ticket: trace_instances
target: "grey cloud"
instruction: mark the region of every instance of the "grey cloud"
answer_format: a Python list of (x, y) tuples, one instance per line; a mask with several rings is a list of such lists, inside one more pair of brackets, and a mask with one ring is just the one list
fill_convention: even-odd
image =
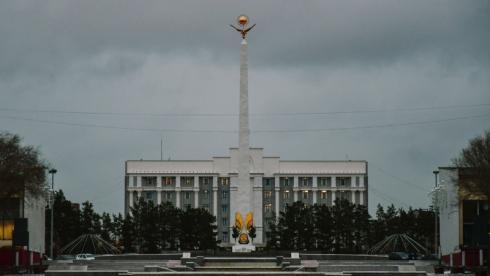
[[(240, 13), (247, 13), (257, 25), (250, 37), (250, 108), (253, 113), (334, 111), (489, 103), (489, 5), (487, 1), (193, 1), (1, 1), (0, 8), (0, 107), (86, 111), (170, 113), (236, 113), (238, 102), (238, 36), (228, 25)], [(417, 207), (425, 207), (429, 204), (426, 192), (387, 176), (384, 171), (428, 189), (433, 183), (432, 170), (439, 165), (447, 165), (468, 139), (481, 133), (488, 127), (488, 117), (420, 126), (362, 130), (277, 134), (253, 133), (259, 129), (290, 129), (346, 127), (440, 119), (488, 113), (488, 106), (433, 111), (294, 117), (251, 117), (252, 143), (265, 148), (265, 153), (287, 159), (366, 159), (374, 165), (370, 170), (370, 192), (371, 210), (379, 200), (383, 204), (404, 202)], [(5, 119), (11, 116), (77, 123), (147, 128), (218, 129), (236, 130), (236, 118), (176, 118), (50, 114), (0, 111), (0, 129), (21, 134), (27, 143), (41, 146), (46, 158), (58, 168), (57, 183), (74, 201), (93, 200), (98, 210), (116, 212), (122, 210), (122, 180), (124, 159), (159, 159), (160, 137), (165, 139), (165, 156), (175, 159), (207, 159), (214, 155), (226, 155), (228, 147), (236, 146), (236, 134), (182, 134), (65, 126)]]
[(241, 3), (226, 1), (47, 1), (40, 2), (6, 1), (0, 4), (0, 34), (2, 38), (0, 62), (0, 71), (4, 77), (17, 71), (30, 70), (35, 73), (56, 72), (75, 60), (86, 58), (107, 50), (149, 53), (181, 53), (190, 56), (203, 49), (217, 59), (230, 61), (236, 54), (231, 45), (240, 38), (226, 24), (233, 23), (235, 15), (245, 11), (258, 25), (250, 39), (254, 45), (250, 50), (256, 57), (256, 66), (284, 65), (289, 66), (342, 64), (347, 62), (364, 64), (392, 62), (417, 55), (436, 54), (449, 61), (463, 56), (477, 63), (489, 64), (488, 46), (490, 41), (488, 30), (490, 23), (490, 5), (487, 0), (473, 1), (276, 1), (272, 2), (252, 1)]

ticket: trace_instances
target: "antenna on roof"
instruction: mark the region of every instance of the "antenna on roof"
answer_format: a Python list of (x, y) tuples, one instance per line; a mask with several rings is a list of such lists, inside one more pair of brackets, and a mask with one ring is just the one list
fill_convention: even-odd
[(163, 159), (163, 138), (161, 138), (160, 151), (161, 155), (160, 153), (161, 157), (160, 155), (161, 159), (160, 157), (161, 162)]

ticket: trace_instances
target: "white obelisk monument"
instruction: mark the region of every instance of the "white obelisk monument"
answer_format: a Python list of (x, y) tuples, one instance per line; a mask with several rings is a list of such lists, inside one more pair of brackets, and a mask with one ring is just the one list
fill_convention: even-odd
[[(243, 234), (249, 235), (246, 228), (247, 220), (250, 216), (249, 213), (251, 213), (253, 219), (253, 203), (252, 184), (250, 180), (250, 152), (249, 135), (250, 137), (249, 120), (248, 91), (248, 80), (247, 45), (246, 35), (255, 25), (247, 29), (245, 28), (248, 22), (248, 17), (242, 15), (238, 17), (238, 23), (242, 25), (242, 29), (234, 28), (242, 34), (242, 39), (240, 49), (240, 86), (239, 109), (239, 138), (238, 161), (238, 177), (236, 182), (232, 184), (232, 190), (236, 190), (232, 194), (230, 202), (231, 215), (235, 217), (237, 212), (242, 216), (244, 227)], [(246, 244), (240, 242), (238, 237), (233, 248), (233, 252), (249, 252), (255, 250), (255, 246), (253, 246), (250, 236)]]

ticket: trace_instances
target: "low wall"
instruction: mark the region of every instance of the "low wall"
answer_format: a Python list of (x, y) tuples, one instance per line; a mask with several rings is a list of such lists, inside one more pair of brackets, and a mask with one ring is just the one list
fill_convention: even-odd
[[(190, 251), (192, 257), (200, 256), (211, 257), (243, 257), (247, 258), (260, 257), (271, 257), (282, 256), (287, 257), (291, 256), (291, 251), (265, 251), (246, 253), (235, 253), (224, 251), (218, 251), (214, 252), (210, 251)], [(388, 260), (388, 255), (348, 254), (327, 254), (311, 252), (305, 253), (300, 253), (300, 258), (306, 260)], [(169, 253), (153, 254), (131, 254), (109, 255), (97, 256), (96, 260), (179, 260), (182, 256), (183, 252), (167, 252)]]
[(304, 253), (300, 253), (300, 258), (306, 260), (388, 260), (388, 256), (386, 255), (378, 255), (356, 254), (316, 254)]

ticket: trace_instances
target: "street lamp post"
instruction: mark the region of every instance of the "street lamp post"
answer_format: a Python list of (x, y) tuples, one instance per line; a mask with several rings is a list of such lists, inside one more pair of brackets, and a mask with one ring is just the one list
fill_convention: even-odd
[(51, 174), (51, 189), (51, 208), (50, 227), (50, 255), (51, 259), (54, 259), (53, 250), (53, 244), (54, 218), (54, 176), (57, 172), (57, 170), (53, 168), (49, 170), (49, 174)]
[(438, 255), (439, 257), (438, 246), (438, 201), (437, 196), (438, 190), (437, 192), (438, 184), (438, 175), (439, 171), (435, 170), (433, 173), (435, 177), (434, 197), (434, 223), (435, 221), (434, 230), (434, 251), (437, 257)]

